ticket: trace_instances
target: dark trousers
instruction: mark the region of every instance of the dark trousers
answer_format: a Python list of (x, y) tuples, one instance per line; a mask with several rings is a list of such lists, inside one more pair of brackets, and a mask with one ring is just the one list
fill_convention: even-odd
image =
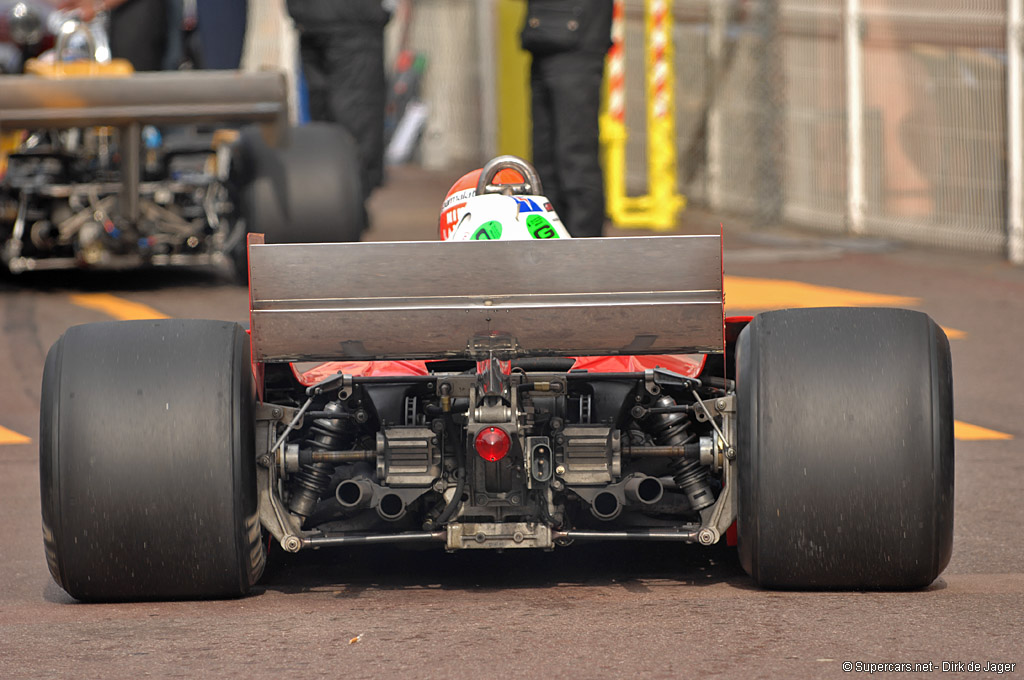
[(387, 86), (384, 73), (383, 36), (382, 28), (370, 26), (358, 26), (335, 31), (302, 34), (300, 40), (302, 63), (308, 90), (310, 118), (315, 121), (327, 121), (342, 124), (353, 136), (359, 146), (364, 197), (383, 182), (384, 128), (384, 111)]
[(167, 49), (169, 34), (167, 0), (131, 0), (112, 10), (110, 21), (110, 44), (113, 57), (126, 59), (131, 62), (136, 71), (153, 71), (162, 69), (165, 53)]
[(546, 193), (572, 237), (601, 236), (605, 215), (605, 195), (599, 155), (599, 113), (604, 64), (604, 54), (570, 52), (532, 56), (531, 81), (533, 131), (533, 161)]
[(241, 61), (247, 17), (247, 0), (201, 0), (197, 2), (198, 28), (202, 54), (202, 69), (238, 69)]

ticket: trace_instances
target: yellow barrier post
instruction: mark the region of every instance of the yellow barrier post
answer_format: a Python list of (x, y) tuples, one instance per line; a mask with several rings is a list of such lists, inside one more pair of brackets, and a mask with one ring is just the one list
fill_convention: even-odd
[(677, 172), (674, 112), (674, 71), (671, 12), (669, 0), (645, 0), (645, 30), (646, 40), (645, 61), (647, 118), (648, 194), (632, 197), (626, 194), (626, 170), (625, 153), (628, 134), (625, 124), (624, 0), (615, 0), (613, 20), (613, 44), (607, 61), (607, 107), (601, 121), (601, 135), (604, 146), (607, 210), (613, 222), (620, 227), (671, 230), (676, 226), (676, 214), (685, 207), (686, 198), (677, 193)]
[(529, 81), (530, 57), (519, 45), (519, 32), (510, 28), (522, 26), (526, 13), (526, 3), (521, 0), (499, 0), (496, 28), (498, 72), (496, 87), (497, 109), (497, 131), (496, 150), (498, 154), (512, 154), (527, 159), (532, 159), (530, 85)]

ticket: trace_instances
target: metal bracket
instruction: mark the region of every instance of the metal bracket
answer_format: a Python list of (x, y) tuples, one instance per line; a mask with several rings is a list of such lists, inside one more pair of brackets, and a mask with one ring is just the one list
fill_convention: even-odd
[(660, 395), (662, 391), (662, 386), (674, 386), (686, 389), (691, 389), (701, 385), (701, 380), (686, 377), (674, 372), (659, 368), (649, 369), (644, 371), (644, 385), (647, 392), (654, 396)]
[(291, 407), (262, 403), (257, 403), (255, 407), (258, 509), (261, 524), (281, 545), (287, 552), (297, 552), (301, 547), (301, 537), (309, 534), (301, 530), (301, 520), (286, 509), (283, 505), (278, 494), (279, 482), (278, 465), (272, 449), (277, 423), (285, 423), (293, 421), (299, 410)]
[(280, 544), (283, 549), (289, 552), (297, 552), (301, 546), (301, 538), (309, 533), (303, 532), (298, 518), (286, 510), (281, 503), (276, 491), (278, 482), (276, 472), (276, 468), (272, 466), (268, 468), (257, 467), (257, 481), (259, 497), (259, 515), (261, 523), (274, 537)]
[(345, 399), (351, 395), (354, 385), (354, 381), (353, 376), (341, 373), (337, 373), (321, 380), (306, 389), (306, 393), (308, 397), (313, 397), (340, 386), (339, 393), (339, 399)]
[(735, 403), (735, 395), (730, 395), (709, 400), (700, 400), (699, 395), (693, 390), (695, 401), (694, 413), (698, 422), (706, 422), (710, 423), (721, 440), (726, 454), (735, 456), (735, 452), (729, 438), (723, 432), (715, 420), (712, 411), (723, 415), (728, 414), (735, 414), (736, 410)]
[(551, 528), (542, 523), (526, 522), (511, 523), (448, 523), (447, 528), (447, 550), (479, 548), (492, 549), (519, 548), (550, 548), (554, 546)]
[[(520, 346), (518, 340), (511, 335), (494, 333), (495, 334), (478, 334), (468, 339), (466, 349), (466, 356), (475, 360), (485, 360), (493, 357), (503, 361), (510, 360), (519, 354)], [(491, 301), (485, 300), (484, 305), (488, 306)]]
[(725, 397), (709, 400), (708, 404), (698, 402), (706, 412), (709, 405), (723, 415), (722, 430), (716, 425), (712, 417), (711, 421), (724, 447), (722, 465), (722, 490), (715, 504), (701, 512), (702, 525), (698, 533), (698, 542), (704, 545), (714, 545), (735, 521), (737, 514), (737, 494), (736, 465), (737, 452), (729, 442), (735, 441), (736, 427), (736, 417), (735, 395), (731, 394)]

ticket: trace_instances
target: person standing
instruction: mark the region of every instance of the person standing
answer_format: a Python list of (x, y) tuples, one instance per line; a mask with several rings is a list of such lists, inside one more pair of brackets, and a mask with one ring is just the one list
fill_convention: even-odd
[(384, 28), (390, 19), (393, 2), (377, 0), (287, 0), (288, 9), (299, 33), (301, 62), (308, 92), (309, 112), (311, 120), (339, 123), (351, 133), (359, 146), (362, 184), (364, 199), (383, 182), (384, 156), (384, 113), (387, 88), (384, 63)]
[(606, 52), (611, 46), (611, 31), (613, 0), (528, 0), (526, 19), (520, 36), (522, 47), (532, 56), (530, 76), (531, 93), (533, 162), (547, 195), (573, 237), (601, 236), (605, 217), (605, 197), (599, 145), (599, 113)]
[(112, 57), (127, 59), (136, 71), (152, 71), (161, 70), (168, 45), (169, 31), (169, 9), (168, 0), (58, 0), (57, 5), (60, 9), (78, 12), (83, 22), (90, 22), (98, 13), (106, 11), (110, 13), (109, 36)]

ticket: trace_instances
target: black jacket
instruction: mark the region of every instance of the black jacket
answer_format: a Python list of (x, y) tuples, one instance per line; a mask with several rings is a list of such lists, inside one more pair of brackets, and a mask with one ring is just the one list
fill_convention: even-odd
[(331, 31), (339, 27), (357, 24), (373, 28), (383, 28), (390, 18), (390, 13), (385, 9), (381, 0), (287, 0), (288, 11), (300, 32), (324, 32)]
[(528, 0), (527, 15), (521, 35), (522, 48), (536, 55), (575, 51), (599, 54), (605, 54), (611, 45), (611, 30), (613, 7), (613, 0)]

